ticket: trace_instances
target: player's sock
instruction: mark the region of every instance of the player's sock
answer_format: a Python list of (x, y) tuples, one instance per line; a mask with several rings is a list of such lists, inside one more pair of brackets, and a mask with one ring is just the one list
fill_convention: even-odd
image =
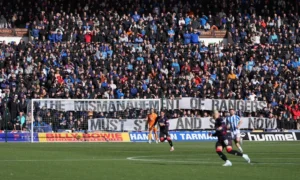
[(152, 139), (152, 133), (149, 133), (148, 136), (148, 140), (151, 141)]
[(237, 156), (243, 156), (243, 154), (235, 150), (231, 150), (226, 152), (229, 152), (227, 153)]
[(243, 152), (243, 150), (241, 146), (237, 148), (239, 149), (242, 154)]
[(173, 147), (173, 143), (172, 140), (168, 140), (169, 145), (172, 147)]
[(155, 134), (154, 134), (156, 142), (158, 142), (158, 137), (156, 131)]
[(167, 140), (170, 146), (173, 147), (173, 143), (170, 137), (167, 137)]
[(217, 153), (219, 156), (223, 161), (227, 161), (228, 160), (226, 156), (223, 152), (219, 151), (217, 151)]

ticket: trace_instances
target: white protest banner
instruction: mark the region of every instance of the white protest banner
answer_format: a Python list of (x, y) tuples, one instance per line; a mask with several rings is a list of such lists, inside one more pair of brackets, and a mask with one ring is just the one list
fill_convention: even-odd
[[(148, 131), (147, 124), (147, 119), (118, 119), (100, 118), (98, 119), (92, 119), (88, 120), (88, 130), (91, 131)], [(214, 129), (215, 120), (209, 117), (203, 118), (182, 117), (182, 118), (169, 119), (169, 124), (170, 122), (169, 130), (197, 130), (210, 129)], [(263, 118), (259, 117), (241, 117), (242, 122), (241, 129), (277, 129), (277, 123), (276, 119)]]
[(160, 111), (161, 107), (160, 99), (37, 99), (39, 100), (34, 100), (34, 104), (35, 103), (41, 108), (45, 107), (47, 109), (54, 109), (60, 111), (84, 111), (105, 112), (111, 112), (122, 111), (130, 109), (137, 109), (148, 110), (153, 108), (157, 111)]
[(159, 112), (162, 109), (172, 110), (181, 109), (186, 109), (205, 110), (212, 111), (216, 110), (221, 111), (227, 111), (232, 108), (244, 112), (255, 112), (267, 107), (267, 103), (264, 101), (248, 101), (242, 100), (220, 99), (206, 99), (196, 98), (186, 97), (188, 98), (162, 99), (98, 99), (37, 99), (33, 101), (41, 108), (44, 107), (47, 109), (55, 109), (59, 111), (86, 111), (105, 112), (109, 112), (122, 111), (130, 109), (139, 109), (148, 110), (152, 108)]
[(253, 101), (243, 100), (221, 99), (204, 99), (198, 98), (184, 97), (186, 98), (165, 99), (162, 102), (163, 109), (171, 110), (180, 109), (195, 109), (212, 111), (216, 110), (221, 111), (228, 111), (232, 108), (236, 110), (239, 110), (243, 112), (255, 112), (264, 108), (267, 107), (267, 103), (264, 101)]
[[(214, 129), (215, 121), (213, 118), (208, 117), (204, 118), (200, 118), (182, 117), (183, 118), (170, 119), (169, 122), (170, 123), (169, 130), (185, 130), (210, 129)], [(260, 117), (243, 117), (241, 118), (242, 122), (240, 129), (276, 129), (277, 127), (277, 123), (276, 119), (272, 119)], [(226, 121), (226, 119), (223, 120)]]
[(97, 119), (92, 119), (88, 120), (88, 130), (91, 131), (146, 131), (147, 129), (147, 120), (145, 119), (115, 119), (103, 118), (99, 118)]

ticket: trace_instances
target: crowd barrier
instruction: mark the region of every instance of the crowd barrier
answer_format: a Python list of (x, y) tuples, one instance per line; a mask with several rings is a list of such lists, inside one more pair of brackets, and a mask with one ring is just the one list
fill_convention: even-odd
[[(78, 133), (34, 133), (33, 136), (34, 142), (148, 142), (148, 132), (102, 132), (84, 133), (80, 132)], [(241, 133), (243, 140), (250, 141), (300, 141), (300, 131), (286, 132), (257, 132), (245, 131)], [(171, 138), (175, 141), (182, 142), (203, 142), (216, 141), (217, 137), (210, 137), (208, 131), (171, 131), (170, 134)], [(28, 132), (17, 132), (19, 133), (12, 132), (6, 133), (2, 132), (0, 135), (0, 142), (30, 142), (31, 138), (31, 134)]]

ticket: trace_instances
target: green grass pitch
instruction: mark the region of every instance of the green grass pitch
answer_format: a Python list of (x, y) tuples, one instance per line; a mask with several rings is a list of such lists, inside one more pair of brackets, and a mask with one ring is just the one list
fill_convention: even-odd
[(196, 179), (221, 180), (225, 179), (234, 180), (258, 180), (262, 179), (295, 180), (300, 178), (300, 142), (244, 142), (243, 146), (244, 150), (250, 157), (253, 163), (248, 164), (240, 157), (236, 157), (228, 154), (224, 151), (233, 164), (233, 167), (222, 167), (223, 161), (216, 155), (213, 142), (182, 143), (174, 142), (175, 152), (169, 152), (169, 147), (168, 143), (153, 144), (139, 143), (37, 143), (33, 144), (27, 143), (22, 144), (10, 143), (0, 143), (0, 179), (3, 180), (109, 180), (192, 180)]

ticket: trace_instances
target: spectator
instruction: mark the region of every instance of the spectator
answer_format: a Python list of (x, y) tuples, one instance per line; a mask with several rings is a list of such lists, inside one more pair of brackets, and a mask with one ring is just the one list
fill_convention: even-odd
[(38, 40), (39, 36), (39, 33), (40, 29), (39, 31), (38, 26), (35, 26), (32, 30), (32, 34), (31, 34), (34, 40)]
[(196, 31), (198, 30), (193, 30), (195, 31), (191, 34), (191, 43), (195, 44), (199, 44), (199, 40), (200, 32)]
[(19, 116), (17, 116), (16, 121), (14, 125), (14, 130), (21, 130), (25, 129), (26, 125), (26, 118), (23, 112), (21, 110), (19, 113)]

